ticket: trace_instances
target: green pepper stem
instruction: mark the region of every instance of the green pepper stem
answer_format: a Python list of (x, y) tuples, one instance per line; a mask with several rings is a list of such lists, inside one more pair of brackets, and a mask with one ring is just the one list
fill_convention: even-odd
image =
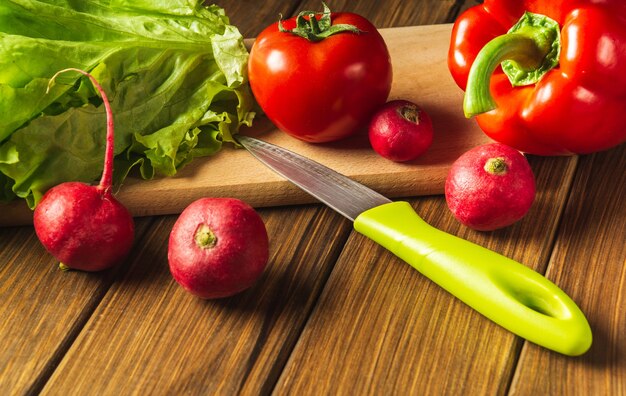
[(491, 76), (497, 67), (505, 60), (513, 60), (520, 65), (530, 68), (537, 67), (544, 55), (538, 49), (533, 39), (523, 34), (513, 33), (497, 37), (488, 43), (478, 54), (470, 70), (463, 106), (465, 115), (468, 118), (495, 109), (496, 105), (490, 91), (490, 82)]
[(490, 83), (491, 77), (496, 68), (502, 64), (503, 69), (513, 86), (528, 85), (535, 84), (551, 69), (557, 65), (560, 52), (560, 36), (558, 24), (554, 21), (542, 15), (526, 13), (514, 27), (506, 34), (496, 37), (484, 46), (476, 57), (470, 69), (463, 105), (464, 113), (467, 118), (492, 110), (497, 106), (490, 92)]

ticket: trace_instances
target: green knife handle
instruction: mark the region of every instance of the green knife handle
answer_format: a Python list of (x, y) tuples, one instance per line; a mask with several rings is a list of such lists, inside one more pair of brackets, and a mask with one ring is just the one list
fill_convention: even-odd
[(528, 267), (497, 253), (432, 227), (419, 217), (408, 202), (392, 202), (366, 211), (355, 218), (354, 229), (383, 246), (433, 281), (480, 313), (506, 329), (534, 343), (566, 355), (574, 356), (582, 354), (588, 350), (592, 341), (591, 329), (584, 315), (579, 308), (560, 288), (543, 276)]

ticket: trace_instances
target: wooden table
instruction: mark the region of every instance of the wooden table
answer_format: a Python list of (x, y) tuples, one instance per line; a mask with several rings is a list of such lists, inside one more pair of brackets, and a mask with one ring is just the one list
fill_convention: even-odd
[[(565, 357), (524, 341), (483, 318), (382, 248), (352, 230), (350, 222), (320, 204), (259, 209), (271, 237), (271, 256), (267, 272), (253, 288), (230, 299), (204, 302), (188, 294), (173, 281), (166, 264), (167, 238), (176, 216), (137, 218), (137, 240), (130, 258), (117, 268), (98, 274), (58, 271), (54, 259), (42, 249), (31, 226), (0, 228), (0, 394), (104, 395), (137, 394), (381, 394), (429, 394), (614, 395), (626, 393), (626, 145), (605, 152), (577, 157), (529, 158), (538, 182), (537, 199), (528, 216), (514, 226), (491, 233), (472, 232), (454, 220), (442, 196), (415, 197), (408, 200), (430, 224), (532, 266), (563, 288), (586, 313), (595, 336), (591, 350), (579, 358)], [(380, 27), (449, 23), (474, 1), (425, 0), (418, 2), (333, 1), (332, 9), (359, 12)], [(280, 13), (287, 16), (303, 9), (320, 9), (319, 1), (243, 1), (220, 2), (244, 36), (254, 37)]]

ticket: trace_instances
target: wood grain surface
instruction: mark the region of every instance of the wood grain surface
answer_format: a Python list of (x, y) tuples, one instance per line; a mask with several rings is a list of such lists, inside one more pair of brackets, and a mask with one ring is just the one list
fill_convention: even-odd
[[(512, 393), (521, 395), (538, 394), (596, 394), (619, 395), (626, 394), (626, 206), (624, 202), (626, 195), (626, 146), (610, 151), (582, 157), (564, 213), (546, 276), (557, 283), (574, 299), (580, 302), (581, 309), (586, 312), (594, 333), (594, 344), (588, 353), (575, 359), (568, 359), (556, 354), (547, 354), (538, 347), (527, 344), (523, 351), (512, 386)], [(539, 378), (537, 372), (544, 373)]]
[[(212, 301), (202, 301), (185, 292), (171, 277), (167, 264), (167, 240), (174, 218), (170, 217), (159, 220), (140, 243), (142, 247), (127, 274), (111, 287), (43, 390), (45, 394), (87, 394), (97, 388), (98, 393), (114, 394), (122, 382), (127, 389), (141, 390), (144, 394), (235, 394), (246, 389), (262, 391), (271, 376), (277, 376), (288, 355), (283, 352), (291, 349), (332, 268), (333, 263), (349, 232), (348, 221), (333, 213), (314, 206), (298, 211), (297, 219), (293, 223), (294, 209), (277, 210), (264, 219), (271, 238), (271, 266), (260, 281), (251, 289), (231, 299)], [(100, 359), (102, 351), (106, 351), (107, 359)], [(90, 362), (86, 372), (84, 362)], [(291, 227), (283, 227), (288, 221)]]
[[(588, 316), (595, 339), (588, 353), (573, 359), (530, 344), (483, 318), (382, 248), (352, 230), (350, 222), (318, 203), (258, 208), (270, 235), (270, 260), (265, 274), (251, 289), (231, 298), (213, 301), (197, 300), (174, 282), (167, 267), (167, 240), (176, 215), (137, 218), (137, 237), (131, 257), (112, 270), (96, 274), (59, 271), (54, 260), (41, 247), (31, 226), (0, 227), (0, 394), (5, 395), (236, 395), (606, 395), (626, 395), (626, 144), (608, 151), (580, 157), (528, 157), (537, 181), (537, 197), (529, 214), (515, 225), (491, 233), (477, 232), (460, 225), (451, 215), (441, 194), (406, 198), (426, 221), (441, 229), (497, 251), (542, 272), (568, 293)], [(451, 23), (461, 10), (476, 4), (472, 1), (402, 1), (329, 2), (330, 7), (361, 13), (381, 28)], [(280, 12), (289, 17), (299, 10), (321, 8), (315, 1), (224, 1), (220, 3), (247, 36), (254, 36)]]
[[(76, 272), (67, 273), (60, 270), (57, 263), (44, 249), (38, 241), (32, 227), (0, 228), (0, 324), (0, 394), (18, 394), (35, 393), (47, 380), (55, 366), (78, 335), (118, 273), (123, 272), (125, 268), (124, 262), (118, 267), (96, 274)], [(136, 222), (136, 235), (141, 236), (153, 219), (146, 218)]]
[[(446, 293), (393, 255), (364, 237), (354, 234), (336, 264), (324, 292), (305, 329), (277, 386), (281, 394), (347, 394), (352, 390), (357, 393), (398, 394), (409, 388), (419, 394), (487, 394), (502, 393), (507, 387), (522, 343), (520, 339), (500, 328)], [(540, 191), (528, 217), (512, 227), (488, 234), (470, 231), (453, 220), (443, 201), (437, 197), (411, 200), (417, 212), (430, 224), (527, 264), (540, 272), (544, 272), (549, 259), (551, 239), (561, 219), (553, 210), (564, 205), (569, 189), (565, 187), (556, 191)], [(532, 163), (540, 185), (554, 185), (571, 178), (576, 162), (566, 158), (545, 160), (538, 158)], [(441, 381), (440, 374), (453, 372), (455, 381)], [(544, 218), (543, 227), (537, 227), (529, 218)], [(348, 364), (359, 364), (352, 369), (340, 371), (336, 368)], [(419, 378), (407, 378), (407, 373), (419, 373)], [(472, 378), (491, 378), (491, 381), (471, 381)], [(552, 166), (549, 173), (542, 169), (548, 163)], [(476, 364), (472, 356), (480, 356), (480, 364)], [(446, 325), (454, 317), (455, 326)], [(318, 362), (332, 362), (323, 365)]]

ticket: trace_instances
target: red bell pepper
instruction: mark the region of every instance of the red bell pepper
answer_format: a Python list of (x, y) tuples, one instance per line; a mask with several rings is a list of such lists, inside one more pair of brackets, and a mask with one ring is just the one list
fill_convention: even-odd
[(483, 4), (472, 7), (460, 15), (453, 28), (448, 60), (449, 69), (459, 87), (465, 90), (464, 110), (467, 117), (475, 116), (480, 127), (491, 138), (524, 152), (541, 155), (584, 154), (608, 149), (626, 141), (626, 0), (485, 0)]

